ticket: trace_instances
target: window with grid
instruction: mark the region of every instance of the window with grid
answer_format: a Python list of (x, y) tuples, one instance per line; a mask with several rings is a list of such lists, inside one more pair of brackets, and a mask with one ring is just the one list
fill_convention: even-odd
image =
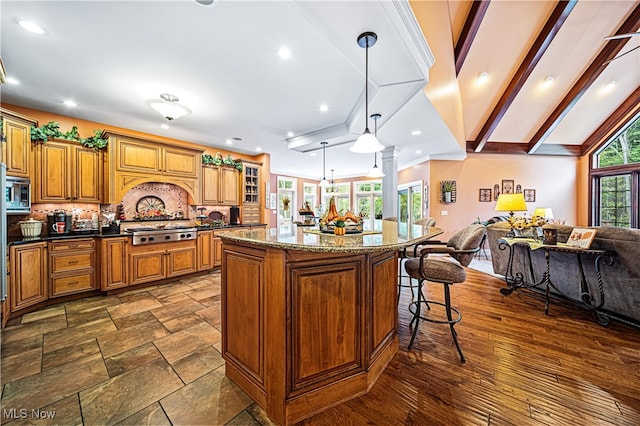
[(623, 128), (594, 154), (590, 173), (592, 185), (592, 211), (591, 220), (592, 224), (618, 227), (639, 228), (640, 222), (640, 115), (637, 115), (627, 126)]

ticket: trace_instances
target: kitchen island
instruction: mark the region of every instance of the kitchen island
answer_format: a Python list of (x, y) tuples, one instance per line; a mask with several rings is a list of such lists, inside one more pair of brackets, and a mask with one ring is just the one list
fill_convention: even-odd
[(222, 300), (223, 356), (226, 361), (226, 374), (255, 400), (276, 424), (295, 423), (335, 405), (366, 393), (376, 381), (398, 349), (397, 326), (397, 249), (427, 240), (443, 232), (439, 229), (413, 225), (405, 235), (399, 235), (397, 222), (385, 222), (381, 233), (339, 236), (314, 233), (301, 228), (279, 233), (277, 229), (267, 229), (222, 233)]

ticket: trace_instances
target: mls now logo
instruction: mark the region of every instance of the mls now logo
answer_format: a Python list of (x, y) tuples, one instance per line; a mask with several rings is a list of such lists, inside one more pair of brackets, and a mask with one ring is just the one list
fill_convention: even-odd
[(57, 413), (55, 411), (51, 411), (34, 409), (33, 410), (10, 408), (12, 409), (3, 409), (3, 418), (10, 419), (24, 419), (28, 418), (43, 419), (53, 419)]

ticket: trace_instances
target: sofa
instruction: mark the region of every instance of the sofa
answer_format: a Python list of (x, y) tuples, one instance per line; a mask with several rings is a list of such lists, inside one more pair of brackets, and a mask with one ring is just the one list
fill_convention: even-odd
[[(604, 256), (600, 262), (600, 268), (604, 298), (602, 305), (597, 308), (583, 303), (585, 296), (581, 284), (581, 275), (577, 254), (549, 251), (550, 280), (558, 289), (550, 289), (553, 297), (562, 295), (561, 299), (575, 302), (580, 305), (593, 310), (597, 321), (605, 325), (611, 318), (640, 328), (640, 230), (614, 227), (592, 227), (597, 230), (595, 237), (589, 248), (614, 252), (613, 263), (608, 265)], [(535, 283), (541, 281), (546, 265), (545, 250), (529, 250), (526, 246), (513, 245), (514, 254), (512, 272), (521, 275), (526, 283)], [(487, 226), (487, 234), (491, 255), (493, 269), (496, 274), (506, 275), (509, 255), (509, 247), (499, 244), (498, 240), (506, 235), (510, 228), (508, 222), (499, 222)], [(590, 304), (597, 306), (601, 303), (595, 264), (595, 256), (581, 254), (586, 283), (593, 299)], [(565, 225), (544, 225), (557, 229), (557, 242), (563, 243), (567, 241), (574, 227)], [(545, 285), (533, 289), (537, 291), (544, 291)]]

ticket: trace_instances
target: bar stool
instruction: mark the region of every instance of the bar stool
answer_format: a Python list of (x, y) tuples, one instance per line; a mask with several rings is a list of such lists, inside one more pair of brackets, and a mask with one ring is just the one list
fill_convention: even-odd
[[(418, 285), (417, 300), (409, 305), (409, 309), (413, 316), (410, 325), (415, 322), (411, 338), (408, 349), (411, 350), (417, 335), (420, 320), (436, 323), (449, 325), (454, 342), (459, 354), (462, 363), (466, 362), (465, 358), (457, 338), (457, 334), (454, 327), (462, 318), (460, 311), (456, 308), (451, 306), (450, 290), (449, 286), (456, 283), (463, 283), (466, 279), (466, 273), (463, 267), (452, 261), (441, 259), (430, 259), (425, 256), (418, 258), (409, 259), (405, 264), (407, 271), (411, 277), (418, 280)], [(424, 281), (428, 281), (443, 284), (444, 290), (444, 303), (425, 299), (422, 292)], [(447, 319), (435, 319), (422, 316), (421, 311), (423, 303), (430, 310), (429, 304), (444, 306)], [(455, 319), (452, 313), (456, 314)]]
[[(418, 301), (410, 303), (410, 312), (414, 315), (410, 324), (416, 322), (408, 349), (412, 348), (417, 332), (420, 319), (432, 322), (449, 324), (454, 341), (460, 355), (461, 361), (465, 362), (464, 356), (457, 340), (457, 334), (453, 326), (462, 319), (459, 311), (451, 306), (449, 286), (455, 283), (460, 283), (466, 281), (466, 273), (463, 267), (469, 265), (480, 248), (480, 244), (486, 235), (486, 228), (480, 224), (472, 224), (455, 232), (447, 242), (429, 240), (425, 241), (419, 257), (408, 259), (405, 263), (405, 268), (410, 277), (418, 280)], [(445, 304), (425, 299), (422, 292), (424, 281), (429, 281), (444, 284)], [(421, 316), (421, 309), (423, 304), (429, 309), (430, 303), (445, 307), (447, 320), (439, 320), (429, 319)], [(442, 258), (429, 258), (429, 254), (438, 254), (452, 260), (446, 260)], [(453, 318), (452, 312), (456, 312), (457, 318)]]
[[(412, 295), (412, 302), (415, 300), (414, 295), (414, 290), (418, 286), (413, 284), (413, 279), (408, 275), (403, 274), (404, 264), (408, 259), (419, 256), (419, 252), (422, 246), (423, 245), (414, 245), (398, 250), (399, 265), (398, 268), (398, 286), (397, 301), (399, 302), (402, 288), (410, 288)], [(415, 222), (416, 225), (431, 227), (435, 227), (437, 221), (432, 217), (426, 217)], [(403, 284), (402, 279), (404, 278), (409, 278), (409, 284)]]

